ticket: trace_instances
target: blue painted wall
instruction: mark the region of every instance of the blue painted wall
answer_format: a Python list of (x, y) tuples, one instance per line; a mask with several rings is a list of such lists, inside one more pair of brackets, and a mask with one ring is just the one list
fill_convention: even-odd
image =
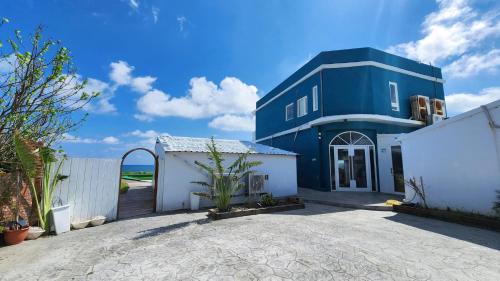
[[(323, 116), (351, 114), (376, 114), (408, 119), (411, 115), (410, 96), (419, 95), (444, 99), (443, 84), (372, 66), (361, 66), (345, 68), (324, 69), (295, 86), (256, 112), (256, 140), (296, 127)], [(391, 134), (412, 132), (415, 128), (369, 122), (343, 122), (327, 124), (261, 141), (261, 143), (298, 153), (297, 172), (299, 186), (321, 190), (330, 191), (330, 183), (329, 144), (334, 137), (343, 132), (352, 130), (365, 134), (377, 145), (377, 134)], [(440, 69), (370, 48), (360, 48), (340, 51), (322, 52), (257, 102), (257, 108), (323, 64), (371, 61), (387, 64), (432, 77), (442, 78)], [(391, 106), (389, 82), (397, 82), (400, 111), (393, 111)], [(308, 114), (302, 117), (297, 117), (297, 100), (308, 95)], [(318, 86), (319, 110), (312, 112), (312, 90), (313, 86)], [(289, 103), (294, 103), (294, 119), (285, 121), (285, 108)]]
[[(379, 114), (408, 119), (411, 115), (410, 96), (419, 94), (434, 98), (444, 99), (444, 93), (442, 84), (396, 72), (372, 66), (329, 69), (324, 69), (297, 85), (256, 112), (256, 139), (260, 139), (285, 130), (293, 128), (323, 116), (347, 114)], [(257, 108), (272, 98), (318, 67), (323, 64), (365, 61), (376, 61), (426, 75), (441, 78), (441, 69), (423, 64), (370, 48), (323, 52), (318, 55), (257, 102)], [(400, 111), (392, 111), (390, 100), (389, 82), (397, 82), (400, 107)], [(301, 117), (297, 117), (297, 100), (306, 95), (308, 96), (308, 115)], [(318, 85), (319, 97), (319, 103), (323, 108), (315, 112), (312, 111), (312, 88)], [(295, 118), (285, 121), (285, 108), (289, 103), (294, 103), (294, 110)]]

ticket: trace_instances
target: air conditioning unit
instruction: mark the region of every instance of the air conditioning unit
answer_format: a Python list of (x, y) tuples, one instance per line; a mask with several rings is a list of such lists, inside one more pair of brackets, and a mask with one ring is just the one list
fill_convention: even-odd
[(445, 101), (440, 99), (432, 99), (430, 100), (431, 108), (431, 114), (441, 116), (445, 118), (446, 116), (446, 108)]
[(444, 116), (435, 114), (431, 114), (429, 117), (427, 124), (430, 125), (437, 123), (443, 120), (444, 120)]
[(430, 113), (430, 106), (429, 97), (420, 95), (416, 95), (410, 97), (412, 112), (412, 117), (414, 120), (423, 121), (427, 121), (428, 116)]
[(249, 204), (256, 204), (259, 200), (260, 194), (264, 192), (264, 188), (266, 177), (265, 175), (255, 174), (249, 174), (248, 178), (247, 179), (246, 185), (249, 198)]

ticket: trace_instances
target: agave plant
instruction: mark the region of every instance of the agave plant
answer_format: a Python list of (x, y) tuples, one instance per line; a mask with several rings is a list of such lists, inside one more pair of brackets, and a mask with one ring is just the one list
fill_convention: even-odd
[[(15, 151), (29, 186), (32, 197), (32, 201), (36, 210), (40, 225), (46, 232), (49, 228), (49, 213), (51, 209), (55, 190), (59, 182), (67, 178), (65, 175), (61, 175), (60, 172), (64, 159), (64, 157), (57, 165), (54, 173), (54, 164), (58, 161), (55, 155), (55, 150), (48, 147), (39, 146), (35, 143), (25, 139), (18, 134), (15, 134), (14, 141)], [(37, 183), (41, 181), (41, 194), (37, 194)]]
[(207, 187), (209, 191), (209, 195), (212, 199), (215, 205), (220, 212), (225, 212), (230, 211), (231, 207), (230, 203), (232, 195), (245, 186), (240, 180), (252, 173), (251, 168), (263, 164), (259, 161), (255, 161), (251, 162), (247, 161), (249, 151), (239, 156), (237, 160), (232, 163), (229, 167), (225, 168), (223, 164), (224, 160), (222, 153), (217, 150), (217, 148), (213, 137), (207, 145), (209, 152), (209, 159), (212, 163), (212, 166), (196, 161), (194, 162), (212, 178), (212, 182), (195, 181), (194, 183)]

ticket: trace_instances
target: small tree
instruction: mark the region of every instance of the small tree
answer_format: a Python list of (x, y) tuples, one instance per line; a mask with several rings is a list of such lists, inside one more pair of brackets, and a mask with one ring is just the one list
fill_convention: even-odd
[[(418, 183), (415, 177), (414, 177), (404, 182), (406, 183), (405, 184), (411, 188), (414, 192), (414, 197), (417, 196), (419, 197), (419, 203), (423, 205), (423, 207), (427, 209), (428, 207), (426, 200), (426, 196), (422, 177), (420, 177), (420, 183)], [(410, 200), (411, 201), (414, 199)]]
[(248, 162), (247, 159), (249, 152), (240, 155), (236, 161), (231, 164), (228, 168), (225, 168), (223, 164), (224, 160), (222, 153), (217, 150), (217, 148), (213, 137), (207, 147), (209, 151), (209, 158), (212, 162), (212, 166), (196, 161), (194, 162), (211, 177), (212, 181), (208, 182), (197, 181), (192, 183), (199, 184), (208, 188), (209, 190), (209, 195), (212, 199), (215, 205), (220, 212), (225, 212), (230, 211), (231, 207), (230, 203), (232, 195), (245, 186), (240, 180), (252, 173), (251, 168), (263, 164), (259, 161)]
[[(76, 114), (75, 112), (83, 108), (93, 99), (100, 94), (96, 92), (90, 93), (85, 92), (87, 82), (78, 76), (72, 63), (70, 52), (59, 41), (47, 40), (42, 39), (42, 27), (38, 27), (30, 38), (26, 41), (19, 30), (15, 30), (12, 38), (0, 38), (0, 169), (8, 172), (17, 166), (14, 145), (14, 132), (19, 132), (24, 138), (44, 143), (45, 146), (50, 146), (55, 142), (62, 139), (63, 134), (73, 129), (86, 119), (87, 114)], [(8, 20), (4, 18), (0, 24), (0, 28), (4, 28)]]

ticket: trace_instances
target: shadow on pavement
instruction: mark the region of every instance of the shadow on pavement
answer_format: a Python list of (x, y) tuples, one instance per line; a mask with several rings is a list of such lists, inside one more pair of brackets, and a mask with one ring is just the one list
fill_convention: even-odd
[(138, 236), (134, 237), (133, 240), (139, 240), (141, 239), (154, 237), (159, 235), (183, 228), (188, 226), (192, 224), (196, 224), (200, 225), (209, 223), (212, 221), (211, 220), (207, 218), (202, 218), (204, 219), (200, 219), (191, 221), (182, 222), (174, 224), (156, 228), (140, 231)]
[(483, 246), (497, 250), (500, 250), (500, 233), (497, 232), (469, 226), (442, 221), (434, 219), (414, 216), (405, 214), (397, 213), (397, 215), (385, 217), (386, 219), (424, 230), (436, 233), (457, 239)]

